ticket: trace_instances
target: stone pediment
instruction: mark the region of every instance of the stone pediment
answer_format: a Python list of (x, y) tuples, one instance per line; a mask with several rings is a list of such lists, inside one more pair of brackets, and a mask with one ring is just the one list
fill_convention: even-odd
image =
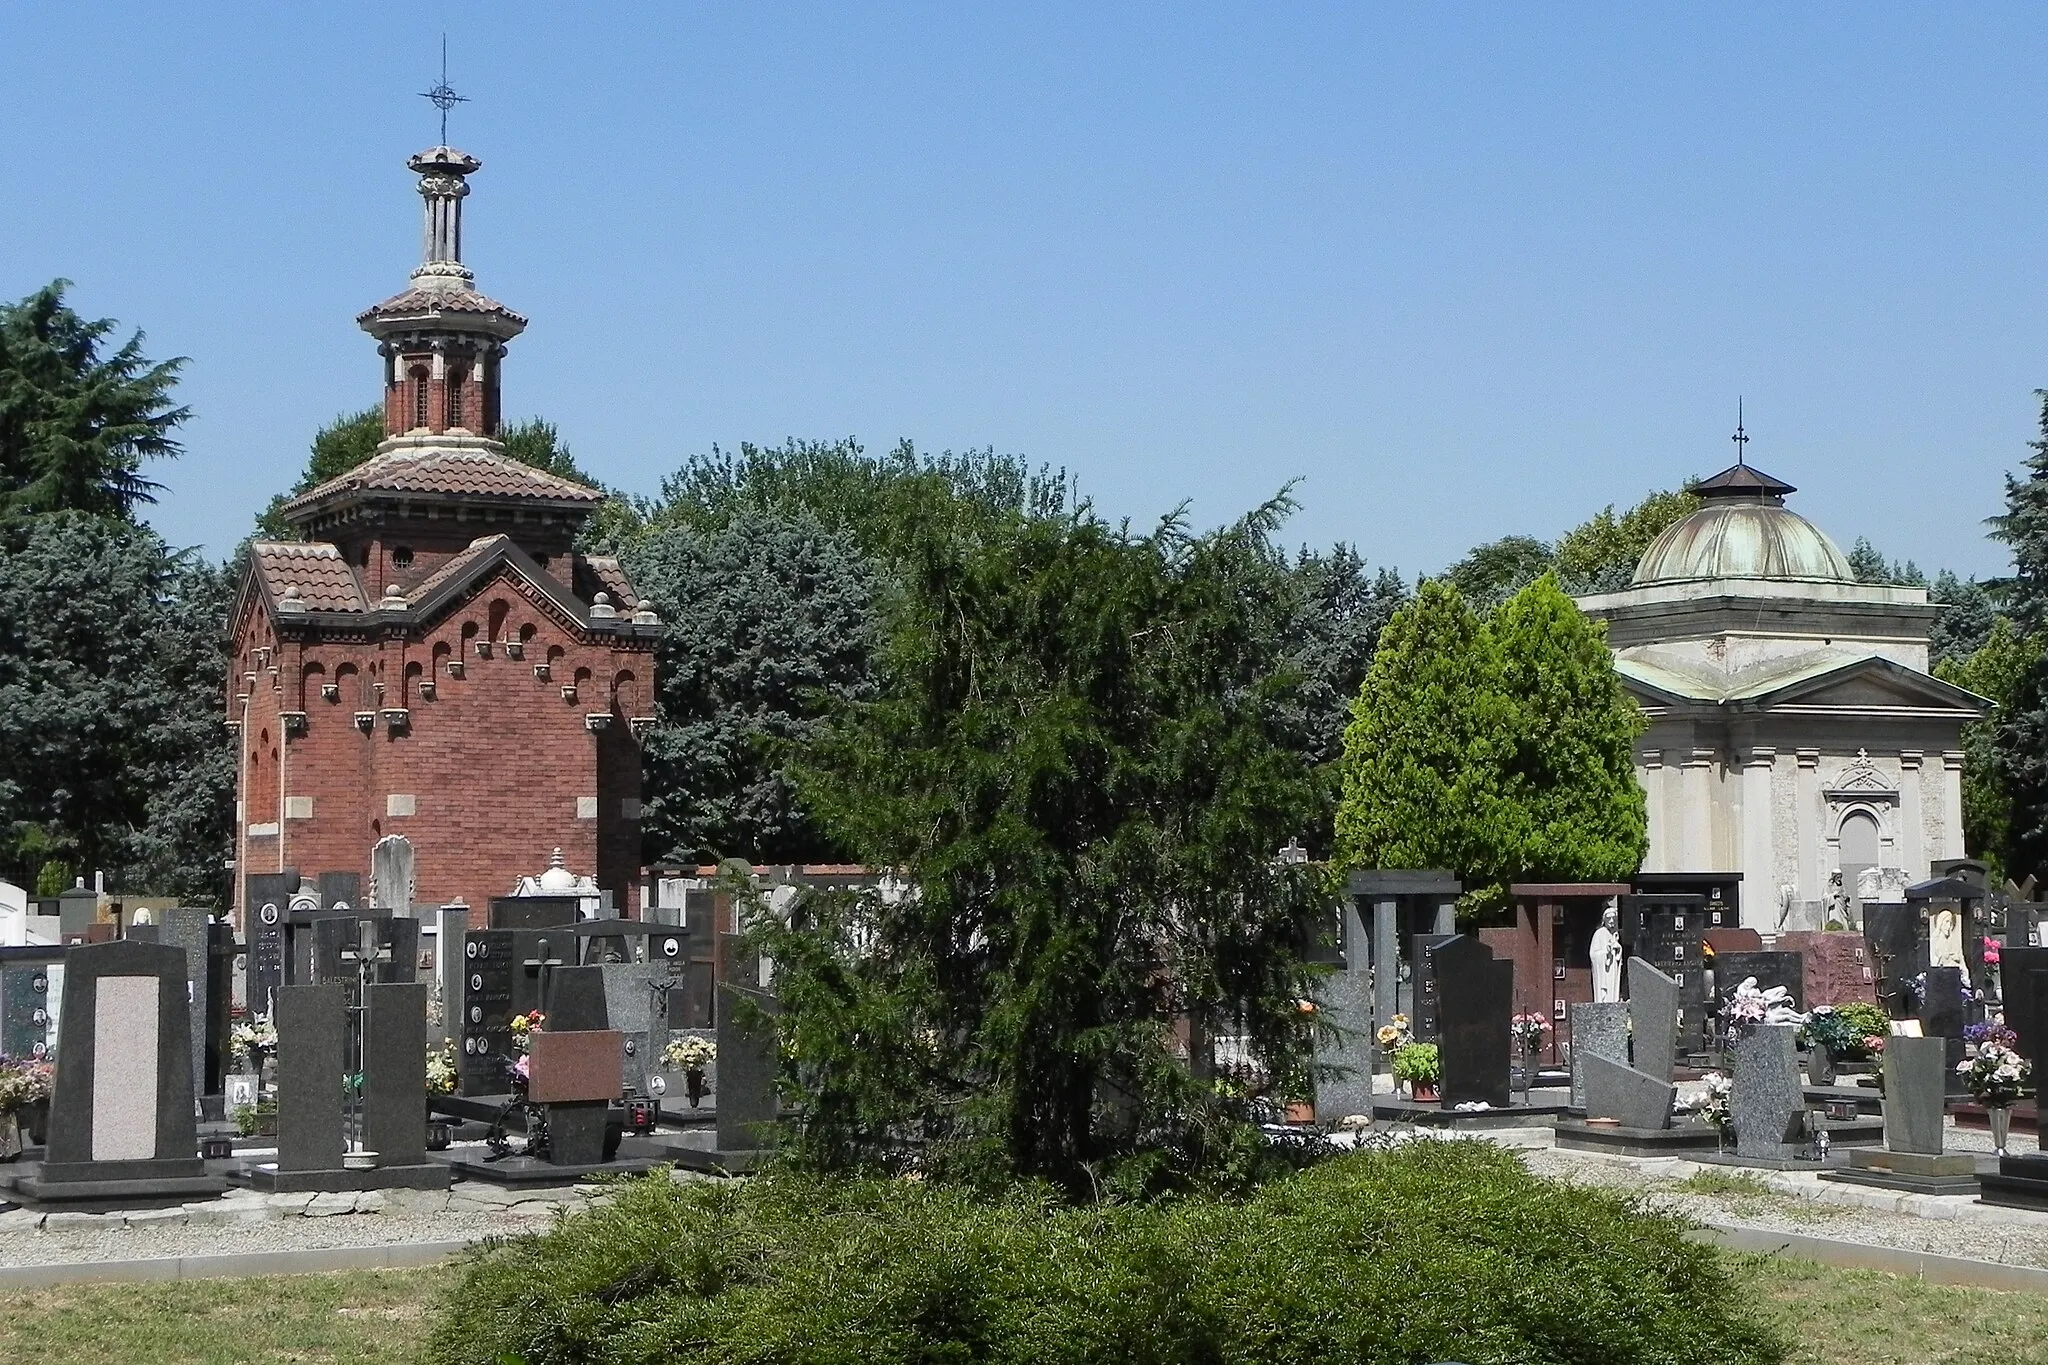
[(1975, 718), (1989, 712), (1993, 704), (1989, 700), (1889, 659), (1871, 655), (1728, 700), (1746, 710), (1837, 711), (1860, 714), (1876, 712), (1959, 715)]

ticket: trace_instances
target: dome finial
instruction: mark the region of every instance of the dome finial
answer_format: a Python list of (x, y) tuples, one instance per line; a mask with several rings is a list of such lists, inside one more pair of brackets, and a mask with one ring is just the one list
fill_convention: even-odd
[(1743, 423), (1743, 398), (1738, 395), (1738, 424), (1735, 432), (1731, 439), (1736, 445), (1738, 457), (1737, 468), (1746, 467), (1746, 445), (1749, 439), (1746, 435)]

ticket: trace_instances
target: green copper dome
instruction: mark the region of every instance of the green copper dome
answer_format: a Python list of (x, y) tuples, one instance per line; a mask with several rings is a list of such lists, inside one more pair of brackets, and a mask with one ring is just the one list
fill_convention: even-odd
[(1783, 494), (1795, 491), (1791, 486), (1740, 464), (1697, 486), (1703, 507), (1665, 530), (1643, 555), (1632, 578), (1635, 585), (1719, 578), (1754, 578), (1856, 582), (1856, 575), (1840, 549), (1814, 525), (1783, 505)]

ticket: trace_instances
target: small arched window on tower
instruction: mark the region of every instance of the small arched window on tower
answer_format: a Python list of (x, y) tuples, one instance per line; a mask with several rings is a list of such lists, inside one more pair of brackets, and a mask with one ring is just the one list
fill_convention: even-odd
[(464, 389), (467, 373), (463, 368), (451, 368), (448, 373), (446, 384), (446, 428), (458, 428), (465, 427)]
[(424, 367), (415, 367), (410, 372), (412, 388), (412, 425), (414, 429), (425, 429), (429, 422), (429, 371)]

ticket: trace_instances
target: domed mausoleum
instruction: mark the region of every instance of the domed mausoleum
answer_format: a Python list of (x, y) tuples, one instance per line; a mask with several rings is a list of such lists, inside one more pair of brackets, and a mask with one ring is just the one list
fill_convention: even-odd
[(1985, 700), (1930, 676), (1928, 633), (1940, 610), (1923, 588), (1864, 584), (1830, 538), (1784, 504), (1794, 487), (1740, 462), (1696, 487), (1704, 505), (1665, 531), (1644, 553), (1629, 589), (1577, 599), (1586, 614), (1606, 623), (1618, 673), (1644, 709), (1649, 726), (1638, 741), (1637, 770), (1648, 799), (1649, 847), (1644, 872), (1740, 872), (1743, 924), (1763, 931), (1817, 926), (1832, 894), (1852, 894), (1862, 868), (1899, 868), (1908, 882), (1927, 878), (1931, 859), (1962, 857), (1960, 728), (1984, 713)]

